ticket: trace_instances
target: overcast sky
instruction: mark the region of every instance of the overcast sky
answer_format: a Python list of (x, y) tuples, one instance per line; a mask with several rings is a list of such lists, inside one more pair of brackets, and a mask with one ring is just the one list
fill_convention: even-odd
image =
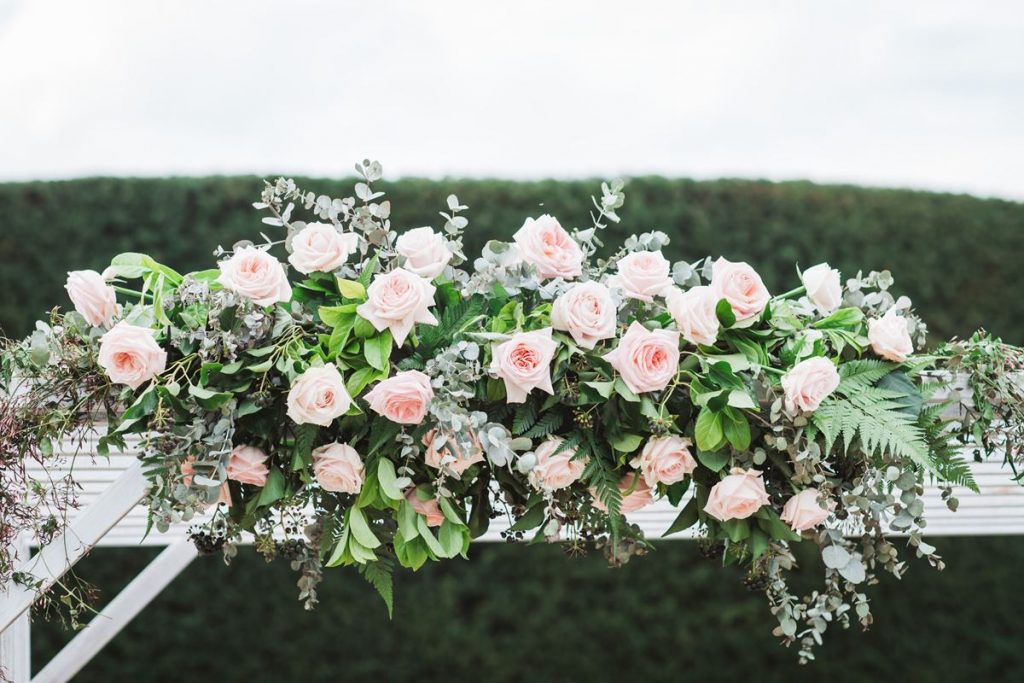
[(656, 173), (676, 176), (797, 178), (959, 191), (1024, 199), (1024, 3), (940, 2), (602, 2), (593, 0), (380, 2), (213, 1), (0, 0), (0, 179), (63, 178), (97, 174), (132, 175), (238, 173), (343, 175), (363, 156), (382, 160), (387, 175), (561, 177)]

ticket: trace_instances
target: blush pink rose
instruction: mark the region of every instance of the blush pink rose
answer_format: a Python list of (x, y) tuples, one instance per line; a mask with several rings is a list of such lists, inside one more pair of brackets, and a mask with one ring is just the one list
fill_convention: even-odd
[(760, 471), (751, 469), (733, 468), (729, 474), (712, 487), (704, 511), (720, 521), (727, 521), (731, 519), (745, 519), (757, 512), (761, 507), (768, 504), (769, 500)]
[(269, 467), (265, 464), (269, 457), (263, 450), (253, 446), (239, 445), (234, 448), (230, 454), (227, 469), (227, 477), (232, 480), (256, 486), (265, 486), (269, 473)]
[(180, 470), (183, 480), (183, 484), (187, 487), (191, 487), (195, 473), (195, 468), (194, 464), (197, 458), (193, 455), (189, 455), (180, 465)]
[(651, 302), (655, 296), (661, 295), (666, 289), (672, 286), (672, 280), (670, 276), (670, 263), (660, 252), (641, 251), (627, 254), (617, 262), (617, 274), (609, 279), (608, 285), (621, 291), (625, 296), (647, 302)]
[(644, 479), (648, 486), (653, 488), (658, 484), (670, 485), (682, 480), (696, 469), (697, 463), (690, 450), (691, 440), (675, 435), (661, 437), (654, 437), (647, 441), (639, 457), (634, 459), (631, 464), (642, 472)]
[(545, 214), (536, 219), (528, 218), (513, 237), (522, 261), (534, 265), (540, 278), (562, 278), (567, 280), (577, 277), (582, 274), (583, 254), (580, 247), (554, 217)]
[(472, 446), (467, 455), (462, 452), (455, 441), (449, 437), (439, 449), (434, 447), (433, 444), (437, 431), (432, 429), (423, 438), (423, 444), (425, 448), (425, 463), (435, 469), (441, 469), (442, 464), (457, 475), (461, 476), (471, 466), (484, 460), (483, 450), (479, 439), (475, 433), (471, 433)]
[(825, 508), (820, 503), (821, 494), (816, 488), (808, 488), (793, 496), (785, 503), (781, 516), (782, 521), (788, 523), (794, 531), (800, 532), (817, 526), (826, 520), (834, 504), (831, 500)]
[(577, 451), (573, 448), (565, 448), (557, 452), (564, 439), (553, 437), (546, 440), (537, 447), (534, 452), (536, 460), (535, 466), (530, 471), (528, 477), (530, 482), (536, 489), (551, 492), (569, 487), (581, 477), (586, 465), (586, 458), (573, 459)]
[(292, 251), (288, 258), (288, 262), (300, 272), (306, 274), (314, 272), (330, 272), (340, 267), (358, 249), (359, 241), (357, 234), (340, 232), (331, 224), (316, 222), (308, 224), (292, 238), (290, 246)]
[(336, 366), (330, 365), (319, 367), (310, 367), (294, 381), (287, 397), (287, 416), (297, 424), (315, 424), (326, 427), (349, 410), (352, 402), (341, 376)]
[[(641, 475), (634, 473), (628, 473), (623, 476), (618, 485), (621, 496), (620, 513), (627, 514), (642, 509), (653, 502), (653, 494), (651, 488)], [(607, 506), (599, 499), (597, 489), (592, 487), (588, 490), (592, 498), (592, 506), (604, 512), (608, 512)]]
[(615, 336), (617, 310), (610, 293), (604, 285), (595, 281), (577, 284), (555, 299), (552, 305), (551, 318), (552, 327), (557, 330), (568, 332), (578, 345), (586, 349), (593, 349), (597, 342)]
[(117, 312), (116, 296), (114, 290), (99, 273), (91, 270), (69, 271), (65, 288), (77, 312), (83, 316), (90, 325), (97, 326), (108, 326)]
[(389, 329), (397, 345), (401, 346), (416, 323), (437, 325), (438, 321), (429, 310), (434, 302), (435, 287), (427, 280), (403, 268), (397, 268), (389, 272), (376, 275), (367, 292), (367, 301), (359, 305), (357, 313), (372, 324), (377, 331)]
[(807, 359), (799, 363), (783, 376), (781, 382), (784, 391), (786, 408), (791, 412), (801, 411), (809, 413), (815, 411), (823, 400), (832, 394), (840, 383), (840, 377), (835, 366), (829, 359), (820, 356)]
[(404, 257), (403, 268), (419, 276), (430, 280), (437, 277), (443, 272), (453, 256), (443, 235), (435, 232), (430, 227), (421, 227), (407, 231), (398, 237), (395, 244), (395, 249), (397, 253)]
[(434, 394), (429, 377), (420, 370), (402, 371), (389, 378), (378, 382), (374, 388), (365, 395), (371, 409), (390, 420), (400, 424), (420, 424), (423, 420)]
[(126, 385), (135, 389), (162, 372), (166, 368), (167, 353), (157, 343), (150, 329), (120, 322), (108, 331), (101, 337), (98, 355), (98, 362), (113, 383)]
[(356, 450), (348, 444), (336, 442), (315, 448), (312, 452), (314, 474), (321, 488), (328, 491), (355, 494), (360, 492), (364, 480), (365, 472), (363, 462)]
[(905, 318), (899, 315), (894, 308), (890, 308), (882, 318), (868, 320), (868, 338), (872, 349), (876, 354), (885, 359), (896, 362), (904, 362), (913, 352), (913, 345)]
[(665, 330), (647, 330), (641, 323), (633, 322), (621, 339), (615, 350), (603, 356), (618, 372), (627, 386), (635, 393), (641, 393), (660, 390), (666, 388), (676, 376), (680, 357), (678, 332)]
[(554, 392), (551, 382), (550, 365), (558, 344), (552, 339), (552, 328), (543, 329), (516, 334), (509, 340), (493, 347), (490, 371), (504, 380), (508, 403), (523, 403), (531, 390), (538, 388), (550, 394)]
[(227, 289), (251, 300), (261, 306), (268, 306), (281, 302), (289, 302), (292, 294), (284, 266), (265, 250), (251, 246), (239, 248), (230, 258), (218, 263), (221, 273), (217, 281)]
[(754, 269), (744, 262), (732, 262), (720, 257), (713, 265), (711, 287), (718, 299), (727, 299), (737, 320), (742, 321), (758, 315), (767, 307), (770, 296), (760, 277)]
[(405, 497), (416, 513), (425, 517), (428, 527), (437, 527), (442, 525), (445, 519), (442, 511), (436, 498), (429, 498), (425, 500), (421, 500), (417, 492), (417, 488), (413, 487), (408, 489), (405, 493)]
[(814, 307), (823, 315), (827, 315), (838, 309), (842, 302), (842, 289), (840, 272), (832, 268), (826, 263), (821, 263), (802, 272), (801, 279), (809, 299)]
[(683, 338), (693, 344), (709, 346), (715, 343), (720, 326), (716, 311), (719, 298), (709, 286), (696, 286), (684, 292), (674, 286), (665, 293), (667, 308)]

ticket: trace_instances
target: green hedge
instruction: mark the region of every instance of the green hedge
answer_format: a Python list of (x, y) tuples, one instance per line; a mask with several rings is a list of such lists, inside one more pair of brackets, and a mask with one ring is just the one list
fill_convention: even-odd
[[(283, 562), (267, 565), (249, 549), (228, 568), (216, 557), (200, 558), (122, 632), (75, 681), (245, 681), (251, 683), (294, 681), (486, 681), (490, 682), (545, 681), (757, 681), (761, 683), (896, 681), (998, 681), (1018, 679), (1024, 663), (1020, 623), (1024, 600), (1018, 588), (1024, 550), (1019, 538), (934, 540), (949, 567), (941, 573), (916, 560), (903, 582), (888, 578), (871, 590), (876, 623), (870, 632), (830, 630), (816, 662), (804, 667), (771, 636), (772, 620), (762, 595), (745, 590), (740, 572), (701, 558), (692, 542), (661, 542), (652, 556), (635, 559), (622, 570), (609, 570), (600, 556), (569, 559), (555, 546), (474, 545), (469, 562), (452, 561), (397, 576), (395, 619), (390, 623), (378, 595), (352, 570), (330, 570), (317, 610), (305, 612), (295, 598), (294, 576)], [(148, 550), (98, 550), (80, 565), (80, 572), (112, 595), (156, 553)], [(54, 624), (36, 623), (33, 647), (37, 670), (69, 636)], [(804, 556), (807, 589), (820, 582), (821, 563)]]
[[(847, 272), (889, 268), (896, 276), (898, 290), (913, 297), (937, 337), (967, 334), (983, 324), (1009, 341), (1024, 342), (1024, 313), (1019, 298), (1024, 289), (1024, 269), (1018, 266), (1024, 250), (1024, 204), (956, 195), (811, 184), (727, 180), (704, 182), (646, 177), (629, 181), (622, 223), (607, 236), (610, 246), (628, 233), (660, 228), (672, 236), (671, 257), (693, 259), (712, 254), (751, 261), (774, 290), (789, 289), (795, 282), (794, 264), (810, 265), (825, 260)], [(49, 307), (67, 302), (62, 289), (66, 269), (102, 268), (119, 251), (143, 251), (181, 270), (210, 267), (214, 246), (257, 236), (262, 226), (252, 206), (263, 184), (255, 177), (157, 179), (89, 179), (61, 182), (0, 184), (0, 327), (13, 337), (24, 334)], [(438, 181), (410, 179), (384, 185), (392, 201), (395, 226), (438, 225), (446, 194), (453, 191), (470, 207), (467, 247), (471, 256), (491, 237), (509, 238), (527, 216), (549, 211), (568, 225), (588, 223), (589, 198), (598, 182)], [(318, 191), (345, 194), (350, 182), (302, 179), (300, 183)]]

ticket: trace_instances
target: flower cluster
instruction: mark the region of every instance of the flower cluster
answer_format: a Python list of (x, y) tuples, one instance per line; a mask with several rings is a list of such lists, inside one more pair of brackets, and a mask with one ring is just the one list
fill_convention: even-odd
[[(271, 214), (263, 221), (283, 231), (279, 242), (235, 245), (212, 270), (182, 275), (142, 254), (121, 254), (104, 273), (71, 272), (67, 286), (78, 323), (62, 328), (92, 353), (85, 380), (109, 386), (113, 396), (103, 450), (139, 433), (153, 486), (148, 502), (157, 528), (207, 512), (205, 538), (223, 538), (227, 548), (249, 533), (260, 551), (273, 556), (286, 543), (306, 604), (316, 603), (315, 586), (325, 568), (353, 564), (390, 602), (392, 569), (467, 555), (470, 541), (503, 516), (517, 535), (530, 530), (579, 551), (594, 543), (617, 566), (648, 546), (623, 516), (662, 500), (680, 509), (668, 535), (692, 528), (709, 554), (748, 568), (751, 584), (765, 589), (785, 642), (799, 642), (805, 659), (829, 622), (871, 621), (864, 589), (879, 571), (904, 572), (888, 532), (904, 532), (914, 553), (941, 564), (920, 533), (925, 524), (919, 486), (929, 476), (950, 486), (974, 484), (952, 439), (992, 446), (927, 402), (941, 384), (931, 372), (968, 353), (915, 355), (925, 330), (903, 299), (892, 299), (887, 273), (843, 280), (827, 263), (803, 270), (798, 288), (773, 296), (753, 266), (716, 257), (672, 264), (661, 252), (669, 238), (658, 232), (632, 238), (613, 257), (597, 260), (598, 232), (622, 205), (621, 184), (604, 185), (593, 227), (569, 231), (551, 214), (527, 219), (507, 243), (491, 242), (469, 271), (461, 251), (466, 207), (450, 196), (442, 228), (392, 229), (389, 203), (371, 186), (380, 176), (380, 164), (363, 162), (353, 198), (317, 196), (284, 179), (268, 185), (256, 207)], [(785, 579), (798, 541), (820, 546), (827, 585), (803, 601), (789, 593)], [(307, 223), (292, 217), (299, 206), (317, 219)], [(40, 364), (11, 362), (30, 375)]]

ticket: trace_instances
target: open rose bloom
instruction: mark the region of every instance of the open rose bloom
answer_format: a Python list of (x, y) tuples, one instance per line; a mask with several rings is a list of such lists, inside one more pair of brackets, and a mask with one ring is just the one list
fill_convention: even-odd
[(641, 251), (628, 254), (617, 262), (617, 274), (609, 279), (609, 286), (620, 290), (624, 296), (647, 302), (653, 301), (654, 297), (662, 295), (673, 283), (669, 274), (671, 263), (659, 252)]
[(664, 330), (649, 330), (635, 321), (620, 340), (618, 347), (603, 357), (618, 371), (628, 388), (637, 394), (665, 389), (677, 376), (680, 355), (679, 346), (679, 332)]
[(69, 272), (65, 288), (76, 309), (92, 326), (109, 326), (118, 310), (115, 291), (98, 272), (90, 270)]
[(287, 399), (287, 414), (290, 419), (299, 424), (314, 424), (325, 427), (331, 425), (333, 421), (345, 414), (351, 406), (352, 402), (339, 371), (336, 366), (310, 367), (297, 378), (289, 391)]
[(234, 448), (230, 454), (227, 469), (227, 475), (229, 479), (254, 486), (262, 486), (266, 484), (269, 468), (266, 463), (269, 457), (264, 451), (257, 447), (245, 445), (239, 445)]
[(816, 411), (822, 401), (829, 397), (839, 385), (841, 380), (835, 365), (829, 359), (821, 357), (813, 357), (800, 362), (784, 375), (781, 381), (785, 396), (786, 409), (792, 412), (800, 411), (808, 413)]
[(617, 309), (608, 288), (599, 282), (590, 281), (572, 286), (567, 292), (556, 298), (552, 305), (551, 320), (553, 329), (568, 332), (579, 346), (586, 349), (593, 349), (597, 343), (615, 337)]
[(529, 481), (535, 488), (545, 491), (555, 491), (569, 487), (581, 477), (586, 465), (586, 459), (576, 457), (577, 450), (569, 447), (562, 448), (563, 440), (559, 438), (552, 438), (544, 441), (535, 451), (536, 463), (529, 473)]
[(523, 261), (536, 267), (538, 276), (543, 279), (552, 278), (562, 278), (568, 280), (578, 277), (582, 273), (583, 253), (579, 246), (555, 218), (549, 215), (543, 215), (536, 219), (528, 219), (514, 236), (519, 255)]
[(332, 224), (318, 223), (310, 223), (293, 237), (290, 243), (292, 251), (287, 261), (299, 272), (307, 274), (314, 272), (330, 272), (342, 266), (358, 248), (360, 238), (352, 232), (341, 233)]
[(442, 274), (453, 256), (444, 236), (435, 232), (430, 227), (422, 227), (409, 230), (399, 236), (395, 244), (396, 252), (404, 257), (403, 268), (426, 279), (433, 279)]
[(557, 345), (551, 337), (551, 327), (539, 330), (516, 334), (510, 340), (493, 347), (492, 354), (491, 372), (504, 380), (508, 403), (523, 403), (532, 389), (539, 389), (549, 394), (554, 392), (551, 382), (550, 365)]
[(221, 273), (217, 281), (228, 289), (262, 306), (267, 306), (291, 300), (292, 292), (284, 266), (264, 249), (249, 246), (240, 248), (229, 258), (219, 264)]
[(914, 352), (913, 344), (909, 332), (907, 322), (894, 308), (890, 308), (883, 317), (869, 320), (868, 325), (868, 337), (872, 350), (881, 357), (890, 361), (902, 363)]
[(403, 268), (397, 268), (389, 272), (377, 275), (367, 291), (367, 301), (359, 306), (357, 310), (358, 314), (367, 320), (379, 331), (389, 329), (397, 346), (402, 346), (415, 324), (437, 325), (437, 320), (430, 310), (436, 288), (425, 279)]
[(392, 421), (401, 424), (411, 425), (420, 424), (426, 415), (434, 394), (428, 376), (422, 372), (415, 370), (401, 372), (380, 382), (364, 397), (374, 411)]
[(731, 262), (724, 258), (720, 258), (713, 264), (711, 288), (717, 298), (726, 300), (730, 305), (737, 320), (743, 321), (761, 314), (767, 306), (770, 296), (761, 278), (753, 268), (744, 262)]
[(356, 450), (347, 444), (335, 442), (314, 449), (312, 453), (313, 461), (313, 470), (317, 481), (324, 490), (352, 494), (359, 494), (365, 477), (365, 471), (363, 462)]
[(152, 330), (124, 322), (120, 322), (104, 334), (100, 341), (98, 362), (113, 383), (126, 385), (135, 390), (165, 370), (167, 359), (167, 353), (156, 341)]
[(732, 472), (713, 486), (704, 509), (711, 516), (720, 521), (728, 521), (734, 519), (745, 519), (753, 515), (761, 508), (770, 503), (761, 472), (753, 469), (745, 470), (735, 467)]

